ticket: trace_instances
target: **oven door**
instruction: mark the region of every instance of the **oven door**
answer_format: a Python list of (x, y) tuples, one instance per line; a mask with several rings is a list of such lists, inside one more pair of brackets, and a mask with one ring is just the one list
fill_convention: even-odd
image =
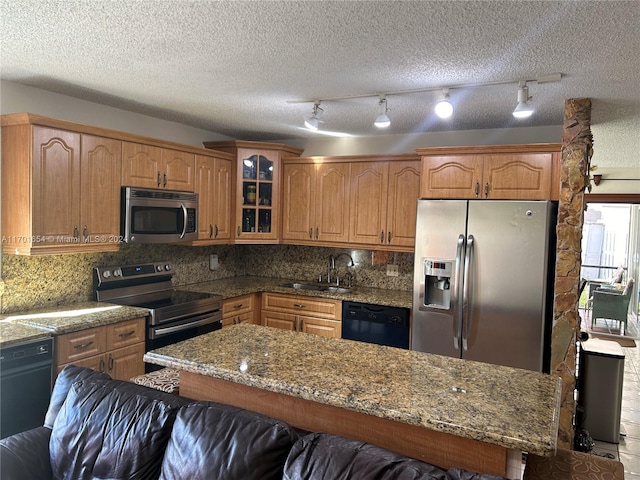
[[(207, 333), (218, 330), (222, 328), (221, 311), (216, 311), (185, 318), (175, 322), (170, 322), (154, 326), (148, 326), (146, 345), (146, 351), (152, 350), (176, 343), (185, 340)], [(163, 368), (157, 365), (146, 364), (145, 370), (147, 372)]]

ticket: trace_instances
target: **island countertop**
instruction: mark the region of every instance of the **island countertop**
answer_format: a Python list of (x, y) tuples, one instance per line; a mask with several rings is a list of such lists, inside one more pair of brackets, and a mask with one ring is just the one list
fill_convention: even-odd
[(146, 353), (144, 358), (147, 362), (354, 411), (504, 447), (551, 457), (556, 451), (559, 414), (561, 378), (546, 374), (347, 340), (330, 338), (247, 324), (240, 324)]

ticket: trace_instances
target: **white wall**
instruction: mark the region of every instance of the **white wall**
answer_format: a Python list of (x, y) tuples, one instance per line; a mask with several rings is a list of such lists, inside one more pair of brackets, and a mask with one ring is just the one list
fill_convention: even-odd
[(552, 126), (502, 129), (490, 129), (427, 133), (400, 135), (379, 135), (368, 137), (348, 137), (344, 138), (324, 137), (318, 137), (301, 140), (281, 140), (281, 141), (304, 149), (304, 156), (324, 155), (326, 156), (339, 155), (388, 154), (414, 153), (416, 148), (443, 146), (461, 146), (532, 143), (560, 143), (562, 139), (562, 125)]
[(77, 123), (151, 137), (203, 148), (203, 141), (225, 140), (230, 138), (219, 134), (173, 122), (114, 108), (91, 102), (3, 80), (0, 85), (0, 113), (4, 114), (25, 112)]

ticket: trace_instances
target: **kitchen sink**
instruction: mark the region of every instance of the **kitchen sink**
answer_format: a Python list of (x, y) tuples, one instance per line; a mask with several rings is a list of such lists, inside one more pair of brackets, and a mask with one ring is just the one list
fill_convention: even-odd
[(322, 289), (322, 291), (330, 293), (344, 294), (352, 292), (350, 288), (339, 287), (335, 286), (329, 286), (331, 287), (326, 287)]
[(320, 285), (313, 284), (297, 283), (287, 283), (283, 285), (283, 287), (304, 290), (311, 290), (320, 291), (324, 290), (325, 287)]
[(323, 292), (332, 293), (343, 294), (350, 293), (352, 289), (342, 287), (313, 284), (303, 283), (287, 283), (283, 285), (283, 287), (301, 290), (307, 290)]

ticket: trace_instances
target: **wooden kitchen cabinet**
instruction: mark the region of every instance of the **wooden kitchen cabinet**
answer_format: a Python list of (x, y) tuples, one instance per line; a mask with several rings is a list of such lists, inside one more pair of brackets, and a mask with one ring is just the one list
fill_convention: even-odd
[(193, 192), (195, 187), (195, 157), (193, 153), (139, 143), (123, 142), (122, 149), (122, 186), (128, 186), (185, 191)]
[(391, 249), (399, 251), (413, 249), (415, 240), (416, 210), (420, 187), (420, 161), (414, 158), (398, 157), (388, 161), (354, 162), (351, 166), (350, 210), (350, 220), (349, 243), (371, 246), (383, 249)]
[(191, 244), (197, 245), (203, 245), (225, 243), (229, 243), (231, 239), (231, 206), (232, 184), (232, 156), (219, 151), (218, 156), (195, 155), (195, 191), (198, 195), (198, 240)]
[(262, 293), (261, 325), (272, 327), (336, 338), (341, 338), (341, 315), (342, 301), (312, 297), (271, 293)]
[(249, 294), (224, 300), (222, 304), (222, 324), (223, 328), (227, 326), (243, 323), (260, 324), (258, 312), (259, 302), (258, 304), (257, 294)]
[(281, 158), (285, 155), (300, 156), (302, 149), (280, 144), (240, 141), (216, 141), (203, 143), (206, 148), (233, 154), (235, 161), (234, 175), (232, 180), (234, 187), (233, 203), (232, 210), (234, 243), (240, 244), (255, 243), (265, 244), (278, 243), (280, 239), (280, 192)]
[(350, 163), (288, 163), (283, 164), (283, 218), (282, 239), (284, 243), (311, 244), (344, 243), (348, 242), (349, 211), (349, 193)]
[(127, 380), (133, 377), (144, 373), (144, 367), (143, 356), (145, 352), (145, 318), (139, 318), (110, 325), (91, 328), (55, 337), (56, 367), (56, 372), (60, 372), (66, 365), (71, 364), (90, 368), (107, 373), (114, 379)]
[(117, 250), (119, 237), (121, 144), (118, 140), (35, 124), (29, 115), (3, 116), (2, 141), (2, 246), (5, 253), (32, 254), (108, 251)]
[(421, 198), (494, 199), (517, 200), (557, 200), (559, 196), (559, 184), (560, 144), (531, 144), (526, 145), (477, 146), (473, 147), (442, 147), (416, 150), (422, 157), (422, 164), (420, 194)]

